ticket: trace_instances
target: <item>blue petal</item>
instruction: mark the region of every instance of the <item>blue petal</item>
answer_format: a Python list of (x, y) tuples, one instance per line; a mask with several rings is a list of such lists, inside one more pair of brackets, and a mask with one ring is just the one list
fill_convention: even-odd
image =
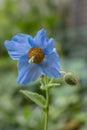
[(35, 46), (38, 46), (42, 48), (46, 56), (47, 55), (49, 54), (53, 51), (54, 47), (54, 39), (52, 38), (48, 39), (47, 34), (46, 36), (46, 31), (44, 29), (40, 29), (42, 30), (38, 31), (34, 39), (35, 42), (32, 43), (35, 43)]
[(27, 42), (28, 44), (28, 38), (30, 35), (20, 33), (12, 37), (13, 42), (14, 41), (22, 44)]
[(42, 29), (38, 31), (34, 39), (35, 42), (37, 46), (43, 47), (44, 40), (47, 39), (48, 39), (46, 35), (46, 31), (43, 29)]
[(40, 63), (40, 66), (44, 74), (48, 76), (49, 77), (53, 78), (57, 78), (60, 77), (60, 63), (59, 58), (55, 50), (54, 52), (49, 55), (47, 55), (42, 63)]
[(37, 42), (35, 42), (32, 36), (29, 36), (28, 38), (28, 42), (30, 46), (31, 44), (31, 47), (37, 47), (37, 45), (38, 47)]
[(6, 40), (5, 42), (5, 46), (8, 51), (8, 52), (10, 56), (13, 60), (19, 60), (20, 57), (27, 53), (30, 47), (30, 45), (28, 43), (28, 35), (22, 34), (18, 34), (14, 36), (11, 41)]
[(43, 49), (45, 54), (47, 55), (52, 53), (54, 48), (54, 40), (55, 39), (51, 38), (50, 39), (44, 42), (44, 44)]
[(20, 84), (27, 84), (28, 83), (36, 80), (40, 77), (41, 73), (40, 69), (39, 68), (36, 64), (29, 64), (28, 61), (29, 60), (27, 55), (25, 55), (21, 57), (18, 63), (18, 75), (17, 82)]

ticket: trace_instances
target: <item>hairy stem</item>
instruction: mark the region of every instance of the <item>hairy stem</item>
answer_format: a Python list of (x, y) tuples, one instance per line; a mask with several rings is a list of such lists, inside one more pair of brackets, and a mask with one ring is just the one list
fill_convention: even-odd
[(50, 89), (46, 88), (46, 102), (45, 115), (45, 123), (44, 130), (48, 130), (48, 124), (49, 112), (49, 90)]

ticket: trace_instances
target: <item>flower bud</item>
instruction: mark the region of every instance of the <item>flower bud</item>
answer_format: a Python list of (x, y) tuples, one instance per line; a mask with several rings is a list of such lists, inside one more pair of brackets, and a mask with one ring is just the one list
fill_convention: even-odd
[(68, 72), (64, 74), (63, 78), (64, 82), (68, 84), (69, 85), (76, 86), (78, 84), (78, 80), (77, 76), (73, 73), (72, 72)]

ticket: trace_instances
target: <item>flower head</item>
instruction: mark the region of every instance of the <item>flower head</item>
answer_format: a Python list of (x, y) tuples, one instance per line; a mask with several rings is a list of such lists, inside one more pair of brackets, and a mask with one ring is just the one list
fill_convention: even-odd
[(59, 57), (57, 53), (55, 48), (54, 47), (54, 42), (53, 38), (51, 38), (49, 39), (46, 35), (46, 31), (44, 29), (40, 29), (42, 30), (39, 30), (34, 38), (32, 36), (24, 34), (18, 34), (13, 37), (11, 41), (6, 40), (5, 42), (5, 46), (8, 51), (8, 53), (13, 60), (18, 60), (18, 76), (17, 80), (19, 84), (26, 84), (30, 82), (34, 81), (40, 77), (41, 75), (45, 75), (49, 77), (56, 78), (60, 77), (60, 64)]

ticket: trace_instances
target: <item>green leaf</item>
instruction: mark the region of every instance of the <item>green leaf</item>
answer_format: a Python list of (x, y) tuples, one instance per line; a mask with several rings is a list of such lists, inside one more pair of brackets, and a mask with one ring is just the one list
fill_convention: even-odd
[(36, 93), (25, 90), (20, 90), (21, 94), (22, 93), (34, 102), (41, 107), (43, 107), (44, 108), (46, 103), (45, 98), (43, 96)]

